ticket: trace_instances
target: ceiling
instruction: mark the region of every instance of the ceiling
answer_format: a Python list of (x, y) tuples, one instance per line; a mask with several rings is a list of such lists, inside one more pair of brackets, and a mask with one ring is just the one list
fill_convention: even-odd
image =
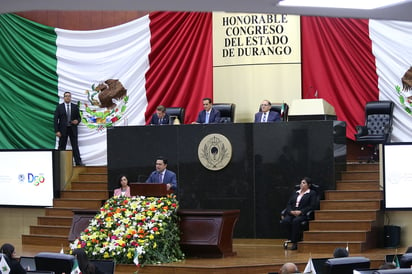
[(239, 12), (264, 13), (278, 13), (300, 15), (306, 15), (336, 17), (365, 18), (391, 20), (412, 21), (412, 0), (408, 0), (404, 3), (384, 8), (373, 10), (338, 9), (291, 7), (278, 7), (274, 4), (279, 0), (1, 0), (0, 13), (4, 13), (35, 10), (127, 10), (150, 11), (216, 11)]

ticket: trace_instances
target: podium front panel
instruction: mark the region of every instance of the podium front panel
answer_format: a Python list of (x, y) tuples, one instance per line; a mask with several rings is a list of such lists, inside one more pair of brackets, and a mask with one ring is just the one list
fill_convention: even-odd
[[(109, 191), (117, 187), (116, 178), (123, 173), (133, 182), (140, 176), (148, 176), (155, 168), (155, 159), (159, 154), (169, 159), (168, 168), (177, 174), (178, 186), (178, 198), (181, 209), (240, 209), (240, 216), (234, 231), (235, 238), (281, 238), (286, 235), (279, 223), (280, 213), (285, 206), (288, 198), (301, 177), (308, 176), (324, 190), (334, 189), (336, 161), (335, 149), (336, 135), (334, 127), (335, 121), (293, 121), (285, 122), (259, 124), (249, 123), (146, 126), (116, 127), (108, 130), (108, 155)], [(220, 134), (229, 140), (232, 149), (231, 159), (225, 167), (219, 170), (211, 170), (202, 165), (198, 157), (199, 143), (210, 134)], [(344, 132), (344, 122), (340, 131)], [(347, 153), (344, 148), (341, 153)]]

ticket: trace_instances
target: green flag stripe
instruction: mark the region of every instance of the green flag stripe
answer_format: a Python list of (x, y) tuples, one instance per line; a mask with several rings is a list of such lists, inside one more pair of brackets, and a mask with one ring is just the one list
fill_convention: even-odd
[(33, 22), (12, 14), (1, 14), (0, 19), (0, 63), (0, 149), (36, 149), (43, 148), (50, 149), (54, 148), (55, 140), (53, 126), (53, 113), (58, 101), (58, 78), (56, 72), (56, 35), (53, 28)]

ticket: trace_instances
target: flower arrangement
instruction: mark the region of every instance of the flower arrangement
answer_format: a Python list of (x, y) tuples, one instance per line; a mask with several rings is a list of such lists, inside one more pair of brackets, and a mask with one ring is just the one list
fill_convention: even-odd
[(175, 195), (170, 195), (166, 197), (149, 197), (139, 196), (130, 198), (120, 197), (114, 197), (106, 201), (96, 216), (90, 221), (89, 225), (71, 245), (71, 249), (78, 248), (84, 248), (89, 257), (95, 259), (112, 259), (117, 263), (129, 264), (134, 262), (137, 265), (143, 266), (147, 264), (167, 263), (181, 260), (185, 257), (179, 246), (180, 236), (177, 213), (178, 203)]

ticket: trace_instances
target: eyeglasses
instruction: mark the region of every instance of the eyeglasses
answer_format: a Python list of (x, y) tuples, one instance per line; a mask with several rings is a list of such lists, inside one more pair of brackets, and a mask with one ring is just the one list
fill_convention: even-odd
[(269, 106), (269, 104), (261, 104), (261, 106)]

